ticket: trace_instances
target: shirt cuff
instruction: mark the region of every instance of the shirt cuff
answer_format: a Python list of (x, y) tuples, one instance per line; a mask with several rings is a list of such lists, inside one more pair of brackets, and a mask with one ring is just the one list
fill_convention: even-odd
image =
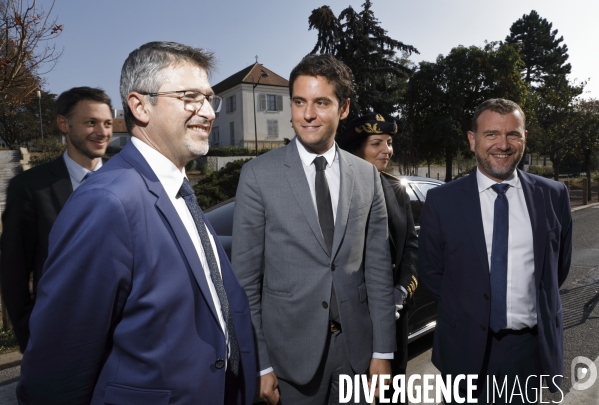
[(373, 352), (372, 358), (375, 359), (380, 359), (391, 360), (394, 358), (394, 354), (392, 353), (383, 353)]
[(271, 367), (268, 368), (263, 370), (259, 372), (258, 373), (258, 377), (260, 377), (274, 371), (275, 370)]

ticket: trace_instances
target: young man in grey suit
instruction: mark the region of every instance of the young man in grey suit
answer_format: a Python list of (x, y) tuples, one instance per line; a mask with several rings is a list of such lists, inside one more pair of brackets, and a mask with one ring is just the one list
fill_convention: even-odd
[[(100, 88), (78, 87), (63, 92), (56, 101), (56, 120), (58, 128), (66, 138), (67, 148), (63, 155), (53, 161), (37, 166), (14, 177), (8, 185), (6, 207), (2, 217), (3, 225), (2, 237), (0, 241), (0, 271), (3, 302), (6, 306), (21, 352), (24, 352), (29, 338), (29, 318), (36, 298), (37, 286), (48, 251), (48, 235), (59, 213), (74, 189), (78, 187), (89, 172), (98, 170), (102, 165), (102, 159), (112, 135), (112, 123), (111, 100)], [(33, 274), (33, 290), (30, 292), (30, 280)]]
[(314, 404), (339, 403), (339, 374), (391, 374), (390, 360), (395, 349), (395, 324), (393, 288), (385, 203), (378, 172), (374, 166), (336, 147), (334, 139), (339, 121), (347, 117), (352, 93), (351, 72), (344, 64), (329, 55), (312, 55), (303, 59), (291, 72), (289, 84), (291, 100), (292, 122), (297, 137), (286, 146), (263, 155), (246, 164), (242, 171), (236, 199), (232, 253), (233, 267), (249, 298), (258, 351), (260, 397), (272, 403), (291, 404)]

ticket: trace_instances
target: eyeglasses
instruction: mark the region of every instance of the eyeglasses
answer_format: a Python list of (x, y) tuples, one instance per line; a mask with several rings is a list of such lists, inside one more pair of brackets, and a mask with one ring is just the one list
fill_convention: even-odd
[(185, 104), (185, 107), (195, 105), (194, 113), (202, 107), (204, 101), (207, 99), (215, 113), (219, 112), (222, 104), (222, 97), (215, 95), (207, 95), (195, 90), (180, 90), (178, 91), (157, 92), (155, 93), (141, 92), (138, 94), (146, 95), (152, 97), (171, 95), (176, 95), (178, 99), (182, 100)]

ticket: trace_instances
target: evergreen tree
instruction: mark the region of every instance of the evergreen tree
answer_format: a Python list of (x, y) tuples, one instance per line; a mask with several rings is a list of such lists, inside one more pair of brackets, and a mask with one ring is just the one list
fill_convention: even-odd
[(419, 53), (415, 48), (389, 37), (386, 30), (381, 27), (372, 10), (372, 1), (366, 0), (360, 12), (356, 12), (351, 6), (345, 9), (336, 17), (330, 7), (324, 6), (314, 10), (309, 18), (310, 29), (318, 30), (318, 40), (310, 54), (330, 53), (343, 62), (352, 70), (354, 76), (355, 96), (352, 102), (348, 122), (360, 115), (373, 111), (389, 116), (397, 117), (403, 91), (405, 90), (407, 77), (412, 72), (406, 58), (413, 53)]
[(542, 17), (533, 9), (530, 14), (526, 15), (514, 22), (510, 29), (510, 33), (506, 38), (506, 43), (521, 44), (522, 59), (525, 65), (525, 79), (527, 83), (540, 84), (545, 84), (549, 80), (550, 82), (559, 77), (564, 77), (571, 72), (571, 65), (567, 63), (568, 57), (568, 47), (563, 43), (563, 36), (557, 38), (558, 30), (552, 30), (552, 24)]

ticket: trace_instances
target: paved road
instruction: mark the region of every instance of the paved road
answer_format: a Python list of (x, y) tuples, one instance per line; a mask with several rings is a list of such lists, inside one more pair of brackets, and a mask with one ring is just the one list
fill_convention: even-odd
[[(573, 216), (574, 223), (573, 232), (573, 258), (570, 273), (560, 292), (564, 310), (564, 366), (565, 377), (562, 389), (565, 395), (563, 402), (560, 394), (550, 395), (543, 394), (543, 400), (560, 402), (564, 405), (596, 405), (599, 401), (599, 381), (585, 391), (571, 390), (571, 361), (578, 356), (588, 357), (599, 368), (599, 292), (599, 204), (592, 207), (574, 211)], [(436, 374), (437, 370), (430, 362), (432, 334), (410, 345), (410, 361), (408, 365), (408, 374)], [(0, 371), (0, 405), (16, 405), (14, 391), (20, 368), (14, 367)]]

